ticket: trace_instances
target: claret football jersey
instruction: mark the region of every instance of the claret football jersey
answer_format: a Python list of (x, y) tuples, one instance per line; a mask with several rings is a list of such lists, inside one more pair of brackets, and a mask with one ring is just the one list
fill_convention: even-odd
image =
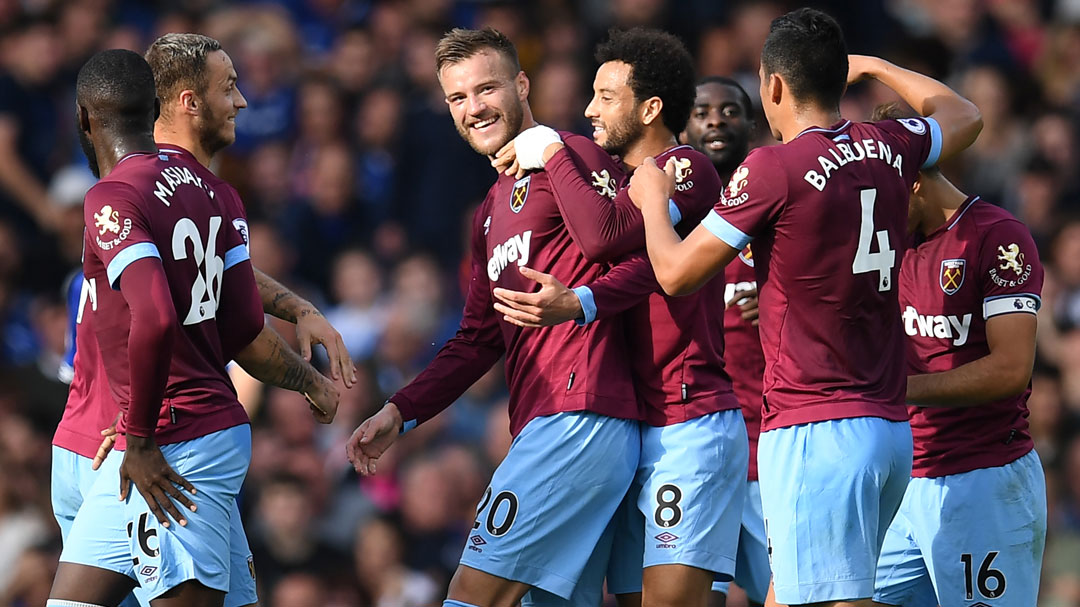
[[(81, 315), (87, 326), (78, 328), (75, 378), (65, 416), (54, 442), (64, 447), (62, 434), (71, 433), (80, 418), (95, 421), (95, 427), (74, 429), (84, 439), (69, 441), (75, 446), (99, 439), (100, 421), (109, 416), (94, 401), (103, 397), (103, 382), (92, 374), (103, 368), (113, 402), (125, 413), (131, 396), (127, 337), (130, 327), (130, 311), (118, 288), (125, 268), (141, 258), (159, 257), (168, 280), (178, 325), (164, 398), (159, 411), (154, 439), (161, 445), (193, 438), (249, 421), (226, 374), (216, 317), (224, 272), (249, 258), (245, 241), (234, 223), (235, 193), (187, 153), (136, 154), (125, 158), (87, 194), (83, 208), (86, 221), (84, 260), (85, 281)], [(117, 429), (126, 429), (123, 415)]]
[[(972, 196), (960, 207), (953, 217), (906, 253), (900, 277), (899, 300), (903, 330), (906, 334), (908, 374), (921, 374), (947, 371), (989, 355), (985, 326), (989, 319), (1006, 314), (1037, 314), (1044, 273), (1029, 229), (1006, 211)], [(995, 402), (966, 407), (909, 407), (914, 449), (913, 476), (936, 477), (1004, 465), (1028, 453), (1034, 446), (1028, 430), (1027, 400), (1030, 387), (1021, 394)]]
[[(493, 309), (495, 287), (531, 292), (539, 286), (519, 273), (520, 266), (551, 274), (566, 285), (586, 284), (602, 276), (609, 266), (588, 261), (571, 237), (553, 197), (548, 176), (542, 170), (517, 179), (501, 174), (474, 215), (472, 241), (472, 270), (463, 317), (458, 333), (442, 348), (428, 367), (411, 383), (389, 399), (399, 407), (407, 427), (425, 421), (448, 406), (505, 354), (505, 372), (510, 392), (510, 428), (515, 437), (532, 418), (561, 412), (588, 411), (619, 418), (640, 419), (630, 374), (624, 326), (621, 318), (604, 319), (581, 327), (572, 322), (539, 329), (524, 329), (508, 323)], [(588, 139), (569, 133), (561, 133), (563, 140), (597, 170), (616, 169), (614, 162)]]
[(808, 128), (786, 144), (754, 149), (733, 174), (717, 205), (701, 224), (735, 250), (743, 250), (751, 241), (759, 290), (761, 340), (766, 363), (763, 385), (763, 430), (832, 419), (871, 416), (897, 421), (906, 420), (903, 334), (897, 304), (897, 280), (905, 244), (909, 193), (921, 167), (935, 163), (940, 149), (940, 129), (934, 119), (912, 118), (869, 123), (842, 121), (827, 128)]

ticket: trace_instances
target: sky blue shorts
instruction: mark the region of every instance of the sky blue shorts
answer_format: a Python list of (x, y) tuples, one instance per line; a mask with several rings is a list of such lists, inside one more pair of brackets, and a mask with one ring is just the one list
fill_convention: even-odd
[(1033, 451), (1004, 466), (980, 469), (944, 477), (911, 479), (898, 513), (888, 530), (878, 564), (874, 601), (890, 605), (959, 607), (980, 603), (990, 606), (1036, 607), (1047, 521), (1045, 479), (1039, 456)]
[(461, 564), (503, 578), (521, 582), (565, 599), (569, 598), (593, 555), (633, 479), (641, 444), (638, 422), (608, 417), (587, 412), (569, 412), (535, 418), (528, 423), (514, 440), (507, 455), (495, 472), (478, 506), (476, 519), (462, 555)]
[(64, 485), (63, 479), (75, 479), (69, 486), (90, 485), (81, 504), (73, 490), (53, 494), (54, 513), (58, 520), (70, 520), (60, 560), (108, 569), (131, 577), (139, 585), (135, 592), (142, 605), (185, 581), (194, 579), (211, 588), (227, 592), (225, 607), (234, 607), (256, 603), (254, 569), (236, 502), (251, 456), (251, 427), (243, 424), (185, 442), (162, 446), (161, 451), (174, 470), (194, 485), (198, 493), (189, 497), (197, 504), (198, 512), (185, 512), (189, 524), (184, 528), (172, 521), (169, 528), (161, 527), (134, 486), (126, 502), (119, 501), (119, 471), (124, 452), (111, 453), (97, 472), (90, 470), (91, 460), (57, 447), (53, 448), (53, 486)]
[(796, 425), (762, 432), (759, 444), (759, 472), (762, 506), (771, 560), (775, 598), (779, 604), (795, 605), (828, 601), (872, 598), (877, 563), (885, 533), (899, 507), (910, 477), (912, 462), (912, 437), (909, 424), (872, 417), (860, 417)]
[[(745, 506), (743, 510), (734, 577), (735, 583), (744, 590), (751, 601), (764, 605), (771, 577), (771, 572), (764, 525), (759, 481), (747, 481), (747, 489)], [(712, 591), (727, 593), (730, 582), (724, 581), (714, 581)]]
[(711, 571), (728, 580), (735, 572), (737, 546), (745, 500), (749, 448), (743, 416), (738, 408), (714, 413), (660, 428), (642, 424), (642, 451), (629, 505), (620, 511), (608, 573), (608, 591), (618, 594), (641, 592), (642, 569), (656, 565), (679, 564)]

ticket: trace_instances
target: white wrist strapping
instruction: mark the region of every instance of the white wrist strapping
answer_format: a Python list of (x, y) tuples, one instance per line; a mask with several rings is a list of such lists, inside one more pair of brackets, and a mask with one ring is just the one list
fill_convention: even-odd
[(519, 166), (524, 169), (535, 170), (544, 168), (543, 154), (548, 145), (562, 142), (561, 138), (555, 130), (543, 125), (537, 125), (522, 132), (514, 140), (515, 150)]

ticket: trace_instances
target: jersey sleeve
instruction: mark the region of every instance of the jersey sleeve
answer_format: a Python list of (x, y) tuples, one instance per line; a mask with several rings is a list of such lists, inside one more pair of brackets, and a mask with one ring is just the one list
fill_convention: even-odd
[(91, 254), (98, 258), (106, 268), (109, 284), (114, 289), (118, 289), (120, 276), (129, 265), (140, 259), (151, 257), (161, 259), (161, 255), (153, 239), (149, 220), (142, 206), (137, 192), (129, 185), (119, 182), (105, 181), (96, 185), (87, 193), (84, 203), (84, 219), (87, 232), (87, 254)]
[(457, 333), (441, 348), (432, 362), (411, 382), (388, 400), (397, 405), (407, 430), (433, 417), (450, 405), (491, 368), (506, 351), (494, 305), (484, 260), (483, 221), (489, 201), (485, 201), (478, 209), (473, 220), (471, 274), (462, 320)]
[[(669, 202), (669, 212), (674, 226), (685, 220), (691, 223), (691, 228), (701, 221), (715, 205), (721, 194), (722, 184), (716, 170), (707, 157), (693, 149), (681, 148), (669, 155), (674, 159), (676, 174), (676, 190)], [(662, 167), (668, 162), (666, 158), (657, 162)]]
[(1041, 305), (1041, 290), (1043, 282), (1043, 271), (1036, 247), (1028, 229), (1017, 220), (999, 221), (988, 228), (982, 238), (978, 268), (978, 278), (983, 297), (983, 312), (984, 320), (1002, 314), (1017, 313), (1036, 314)]
[(758, 148), (752, 152), (733, 174), (728, 184), (723, 190), (712, 211), (700, 223), (712, 234), (736, 250), (742, 250), (766, 227), (775, 222), (781, 211), (787, 196), (787, 185), (784, 168), (770, 148)]
[(643, 247), (645, 242), (642, 216), (626, 195), (618, 195), (618, 183), (624, 174), (611, 157), (594, 143), (581, 136), (564, 135), (565, 147), (553, 156), (545, 166), (556, 203), (572, 238), (590, 261), (599, 262), (608, 261)]
[(599, 318), (606, 318), (620, 313), (643, 301), (651, 294), (660, 289), (649, 260), (644, 252), (638, 252), (628, 256), (615, 265), (604, 275), (592, 283), (572, 289), (578, 295), (583, 311), (583, 319), (577, 323), (583, 325)]
[(224, 259), (224, 269), (227, 270), (240, 263), (250, 260), (250, 250), (249, 235), (246, 210), (238, 193), (228, 185), (225, 200), (225, 212), (232, 229), (226, 230), (226, 251)]
[(939, 160), (942, 147), (942, 133), (939, 123), (932, 117), (913, 117), (879, 121), (872, 124), (879, 129), (890, 134), (893, 141), (898, 148), (893, 150), (894, 154), (899, 152), (903, 157), (901, 164), (903, 165), (902, 174), (909, 180), (909, 185), (913, 184), (919, 170), (935, 165)]

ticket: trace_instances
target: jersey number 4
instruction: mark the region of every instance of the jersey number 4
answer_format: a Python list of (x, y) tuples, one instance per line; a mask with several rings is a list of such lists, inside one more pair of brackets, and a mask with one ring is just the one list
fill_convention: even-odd
[[(858, 245), (852, 268), (853, 274), (859, 274), (878, 271), (878, 289), (883, 292), (891, 289), (890, 279), (893, 268), (896, 262), (896, 251), (890, 248), (889, 234), (887, 230), (874, 231), (874, 210), (876, 199), (876, 189), (868, 189), (860, 191), (861, 211), (861, 218)], [(876, 236), (878, 252), (871, 252), (871, 239)]]
[(198, 267), (196, 278), (191, 288), (191, 300), (190, 307), (183, 321), (183, 325), (193, 325), (215, 318), (220, 298), (224, 268), (224, 261), (216, 252), (217, 237), (222, 221), (220, 216), (212, 216), (209, 223), (209, 234), (205, 245), (194, 221), (186, 217), (179, 220), (175, 226), (172, 239), (172, 247), (174, 259), (180, 261), (188, 258), (187, 240), (192, 242), (191, 257)]

